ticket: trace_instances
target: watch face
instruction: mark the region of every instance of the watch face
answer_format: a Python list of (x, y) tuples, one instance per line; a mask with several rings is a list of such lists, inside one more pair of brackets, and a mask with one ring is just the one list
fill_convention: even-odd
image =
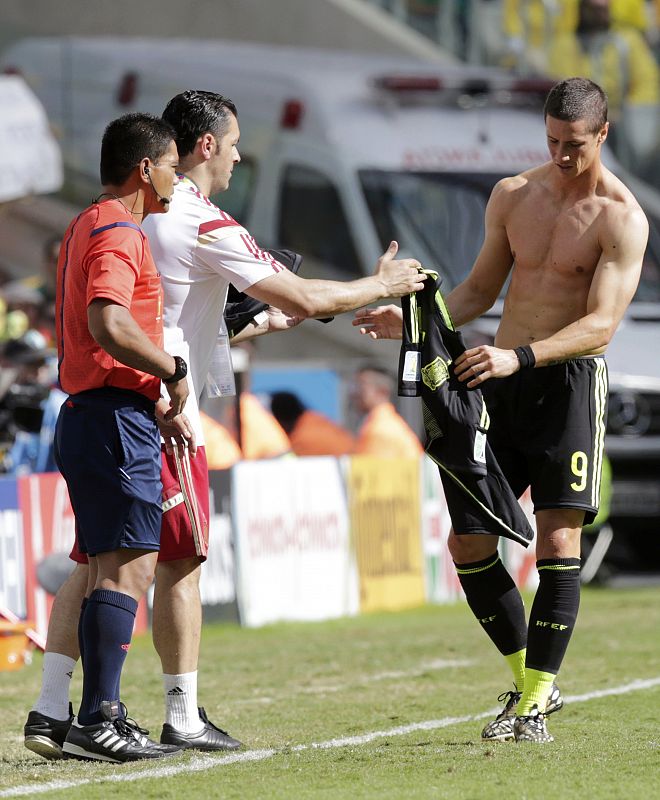
[(186, 377), (188, 371), (188, 367), (186, 361), (182, 357), (178, 356), (174, 356), (175, 366), (175, 371), (173, 375), (168, 379), (164, 380), (165, 383), (173, 383), (178, 381)]
[(175, 356), (175, 362), (176, 366), (175, 375), (178, 380), (180, 380), (187, 375), (187, 365), (184, 359), (179, 356)]

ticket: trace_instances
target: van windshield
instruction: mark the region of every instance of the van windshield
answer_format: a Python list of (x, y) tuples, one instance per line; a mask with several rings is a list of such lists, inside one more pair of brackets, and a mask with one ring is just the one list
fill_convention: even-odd
[[(467, 276), (484, 240), (484, 217), (487, 201), (494, 186), (504, 175), (486, 173), (480, 174), (472, 173), (390, 172), (375, 170), (362, 170), (360, 174), (361, 185), (383, 249), (394, 239), (399, 241), (401, 256), (418, 258), (422, 263), (435, 266), (445, 278), (447, 288), (453, 288)], [(660, 303), (660, 220), (648, 214), (651, 230), (640, 282), (634, 301), (648, 303)]]

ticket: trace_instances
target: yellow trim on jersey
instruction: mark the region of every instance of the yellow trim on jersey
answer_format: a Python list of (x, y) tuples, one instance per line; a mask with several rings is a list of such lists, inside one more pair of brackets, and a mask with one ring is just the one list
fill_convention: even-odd
[(482, 398), (482, 411), (480, 419), (480, 425), (484, 430), (488, 430), (490, 425), (490, 420), (485, 401)]
[(606, 426), (605, 419), (605, 413), (607, 401), (608, 383), (606, 364), (604, 358), (596, 358), (595, 389), (595, 404), (596, 410), (594, 452), (592, 460), (593, 464), (591, 503), (593, 507), (598, 507), (600, 499), (600, 494), (604, 448), (605, 430)]
[(421, 314), (421, 308), (418, 306), (416, 294), (412, 294), (410, 298), (410, 315), (411, 337), (411, 342), (417, 344), (419, 343), (420, 318)]
[(489, 509), (485, 504), (480, 501), (458, 477), (442, 464), (433, 457), (427, 449), (426, 453), (437, 466), (441, 470), (447, 474), (457, 485), (461, 487), (466, 494), (470, 496), (477, 505), (481, 508), (483, 512), (495, 522), (511, 534), (511, 538), (525, 546), (529, 545), (530, 541), (516, 531), (511, 528), (500, 518)]

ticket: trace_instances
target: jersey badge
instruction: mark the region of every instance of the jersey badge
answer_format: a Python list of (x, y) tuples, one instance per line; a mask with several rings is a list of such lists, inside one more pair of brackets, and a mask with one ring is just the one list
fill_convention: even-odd
[(448, 368), (452, 361), (446, 362), (438, 356), (433, 361), (421, 369), (423, 383), (432, 391), (435, 391), (447, 381), (449, 377), (449, 373)]

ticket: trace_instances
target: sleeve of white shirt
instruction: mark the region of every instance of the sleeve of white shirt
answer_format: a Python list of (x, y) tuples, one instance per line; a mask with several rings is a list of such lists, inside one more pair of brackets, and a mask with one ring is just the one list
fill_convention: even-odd
[(241, 292), (265, 278), (287, 269), (269, 253), (261, 249), (247, 230), (234, 221), (218, 220), (200, 225), (195, 256), (199, 264), (207, 269), (220, 273)]

